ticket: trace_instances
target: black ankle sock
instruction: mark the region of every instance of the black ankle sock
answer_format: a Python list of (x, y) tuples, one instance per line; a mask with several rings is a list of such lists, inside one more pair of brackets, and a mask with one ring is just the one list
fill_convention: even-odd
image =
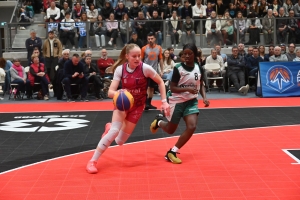
[(148, 98), (148, 105), (151, 105), (152, 98)]

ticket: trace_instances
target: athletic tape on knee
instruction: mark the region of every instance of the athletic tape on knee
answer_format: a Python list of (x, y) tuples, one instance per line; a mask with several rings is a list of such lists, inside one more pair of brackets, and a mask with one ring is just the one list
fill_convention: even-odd
[(102, 138), (98, 144), (98, 147), (104, 151), (109, 147), (112, 142), (117, 137), (122, 126), (122, 123), (120, 122), (112, 122), (111, 127), (107, 134)]
[(124, 131), (120, 130), (119, 133), (119, 135), (117, 136), (115, 140), (118, 145), (123, 145), (127, 140), (130, 136), (132, 134), (125, 133)]

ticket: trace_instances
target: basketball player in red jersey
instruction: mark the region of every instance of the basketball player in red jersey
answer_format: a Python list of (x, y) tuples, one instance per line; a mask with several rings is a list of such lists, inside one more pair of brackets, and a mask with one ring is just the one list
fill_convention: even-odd
[(111, 123), (106, 124), (105, 131), (91, 159), (87, 164), (86, 169), (88, 173), (97, 173), (98, 171), (96, 165), (99, 158), (111, 144), (114, 139), (118, 145), (124, 144), (133, 131), (144, 110), (146, 98), (147, 98), (147, 80), (150, 78), (159, 85), (162, 101), (161, 109), (162, 109), (167, 117), (170, 113), (170, 107), (166, 99), (165, 85), (159, 74), (150, 66), (142, 62), (141, 61), (141, 49), (135, 44), (129, 44), (123, 48), (118, 60), (112, 67), (112, 71), (114, 72), (114, 77), (109, 89), (108, 94), (109, 98), (113, 98), (117, 91), (120, 81), (122, 82), (122, 88), (130, 92), (134, 98), (134, 105), (130, 110), (125, 112), (114, 109)]

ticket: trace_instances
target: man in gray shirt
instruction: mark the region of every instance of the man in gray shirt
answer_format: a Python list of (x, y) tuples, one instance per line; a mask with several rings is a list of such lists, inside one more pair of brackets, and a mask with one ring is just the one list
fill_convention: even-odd
[(286, 55), (285, 54), (281, 54), (281, 48), (278, 46), (276, 46), (274, 50), (274, 55), (269, 58), (269, 61), (272, 62), (279, 62), (288, 61), (288, 59)]

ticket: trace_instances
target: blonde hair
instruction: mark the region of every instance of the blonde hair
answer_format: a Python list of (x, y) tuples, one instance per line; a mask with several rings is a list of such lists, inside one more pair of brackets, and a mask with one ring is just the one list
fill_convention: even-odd
[(139, 48), (141, 48), (137, 45), (132, 43), (130, 44), (126, 44), (128, 45), (124, 46), (121, 52), (117, 61), (111, 66), (111, 70), (109, 71), (114, 72), (117, 67), (118, 66), (123, 64), (127, 61), (126, 57), (126, 53), (127, 55), (132, 49), (136, 47)]
[(32, 54), (31, 59), (33, 62), (34, 58), (38, 57), (36, 58), (38, 58), (40, 57), (34, 54)]
[[(170, 51), (168, 49), (164, 50), (162, 57), (163, 55), (163, 62), (165, 62), (165, 60), (168, 65), (172, 64), (171, 63), (171, 59), (172, 61), (171, 57), (170, 52)], [(169, 52), (169, 56), (167, 59), (164, 54), (165, 54), (166, 50), (167, 51)]]

